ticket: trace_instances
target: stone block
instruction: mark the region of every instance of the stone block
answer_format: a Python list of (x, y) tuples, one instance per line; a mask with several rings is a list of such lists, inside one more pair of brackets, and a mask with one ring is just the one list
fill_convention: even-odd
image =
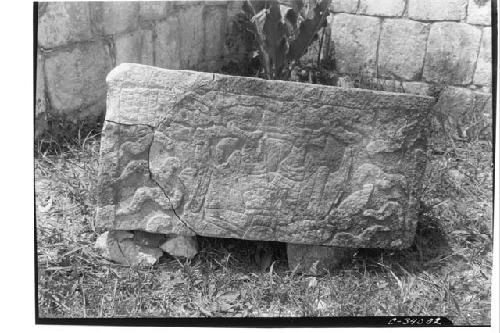
[(481, 30), (473, 26), (464, 23), (444, 22), (431, 24), (431, 27), (427, 44), (427, 52), (424, 67), (423, 76), (426, 81), (449, 84), (457, 84), (461, 85), (470, 84), (472, 80), (481, 38)]
[(143, 20), (160, 20), (166, 17), (166, 13), (168, 2), (162, 1), (140, 1), (140, 18)]
[(182, 69), (194, 69), (197, 65), (203, 61), (203, 57), (204, 39), (205, 35), (204, 30), (204, 26), (205, 22), (203, 14), (204, 6), (191, 6), (193, 7), (181, 8), (178, 13), (179, 26), (178, 30), (180, 43), (179, 48), (181, 56), (180, 61)]
[(412, 94), (427, 96), (432, 96), (432, 85), (422, 82), (403, 82), (403, 89), (405, 93)]
[(467, 0), (408, 0), (408, 14), (409, 18), (417, 20), (434, 21), (446, 20), (449, 21), (457, 21), (465, 19), (466, 14)]
[(136, 30), (138, 28), (139, 18), (139, 2), (110, 1), (108, 2), (94, 2), (90, 3), (92, 11), (92, 19), (101, 32), (106, 35), (116, 34), (124, 32)]
[(125, 231), (105, 231), (96, 241), (94, 248), (101, 252), (101, 255), (105, 258), (123, 265), (132, 266), (150, 266), (156, 263), (163, 254), (162, 249), (139, 245), (139, 244), (134, 241), (134, 236), (132, 233)]
[(115, 42), (116, 61), (116, 65), (127, 62), (138, 63), (149, 65), (153, 65), (153, 44), (152, 31), (146, 30), (139, 30), (132, 33), (116, 37)]
[(491, 0), (470, 0), (467, 9), (467, 17), (466, 22), (471, 24), (486, 25), (491, 25)]
[(105, 79), (107, 74), (111, 68), (111, 61), (109, 55), (104, 46), (101, 42), (83, 44), (76, 48), (70, 51), (62, 51), (48, 57), (45, 61), (45, 73), (47, 80), (47, 90), (51, 105), (55, 110), (63, 113), (76, 110), (100, 100), (104, 100), (106, 95), (106, 88)]
[(376, 73), (377, 44), (380, 32), (380, 19), (375, 17), (361, 16), (341, 13), (343, 14), (336, 14), (333, 19), (331, 35), (334, 47), (334, 53), (337, 69), (340, 73), (357, 73), (361, 72)]
[(226, 11), (227, 9), (227, 17), (230, 18), (234, 17), (236, 15), (241, 12), (242, 12), (242, 7), (243, 1), (228, 1)]
[(35, 96), (36, 100), (35, 107), (35, 138), (39, 137), (46, 129), (46, 102), (45, 85), (44, 64), (43, 59), (39, 53), (37, 56), (36, 81), (36, 87)]
[[(179, 30), (179, 21), (177, 17), (173, 16), (164, 21), (156, 24), (156, 38), (154, 42), (155, 54), (155, 66), (171, 69), (177, 69), (181, 68), (181, 60)], [(189, 43), (189, 39), (183, 41)]]
[(431, 107), (434, 103), (433, 98), (393, 93), (237, 77), (208, 73), (169, 70), (135, 64), (121, 64), (108, 75), (108, 103), (101, 147), (96, 225), (99, 229), (118, 230), (140, 230), (171, 235), (234, 238), (326, 246), (403, 248), (411, 245), (415, 232), (422, 173), (425, 168), (425, 145)]
[(379, 16), (387, 16), (391, 17), (396, 16), (402, 16), (405, 6), (405, 0), (360, 0), (360, 1), (357, 13), (359, 14)]
[(407, 80), (415, 80), (422, 72), (425, 54), (427, 38), (429, 33), (429, 24), (403, 19), (386, 19), (383, 23), (379, 46), (378, 67), (379, 65), (379, 75), (386, 77), (395, 77)]
[(91, 40), (92, 36), (89, 14), (89, 7), (87, 2), (50, 2), (45, 4), (45, 11), (39, 12), (38, 31), (38, 42), (40, 47), (47, 48), (52, 48), (65, 45), (74, 42)]
[(177, 257), (183, 257), (189, 259), (193, 258), (198, 252), (198, 245), (196, 237), (182, 236), (170, 236), (160, 247), (161, 249), (171, 255)]
[(44, 69), (44, 64), (42, 56), (39, 53), (37, 56), (36, 80), (36, 90), (35, 94), (36, 98), (35, 113), (35, 117), (37, 117), (41, 114), (44, 114), (46, 110), (45, 82)]
[(484, 28), (483, 30), (480, 49), (478, 57), (475, 71), (473, 81), (474, 84), (485, 85), (491, 85), (492, 81), (491, 72), (492, 74), (492, 54), (491, 50), (492, 46), (491, 33), (491, 28)]
[(208, 61), (217, 59), (221, 57), (223, 50), (223, 46), (225, 33), (226, 19), (226, 8), (219, 6), (208, 6), (204, 8), (203, 18), (205, 35), (204, 38), (204, 60)]
[(343, 262), (349, 260), (355, 252), (355, 250), (351, 248), (347, 248), (326, 246), (321, 246), (294, 244), (287, 243), (287, 256), (289, 269), (297, 273), (302, 273), (308, 275), (322, 275), (331, 272)]
[(453, 138), (464, 139), (491, 139), (492, 113), (491, 94), (478, 93), (466, 88), (446, 87), (441, 93), (435, 107), (435, 112), (442, 130)]
[(358, 4), (359, 0), (332, 0), (332, 1), (330, 5), (330, 11), (334, 12), (335, 13), (356, 13), (357, 7), (358, 9)]

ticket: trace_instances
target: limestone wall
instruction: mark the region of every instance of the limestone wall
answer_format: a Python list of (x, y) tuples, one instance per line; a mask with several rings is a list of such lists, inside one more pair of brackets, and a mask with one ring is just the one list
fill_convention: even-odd
[[(239, 10), (242, 2), (226, 1), (193, 1), (187, 2), (91, 2), (43, 3), (39, 4), (36, 128), (37, 132), (43, 131), (47, 120), (59, 115), (75, 121), (104, 115), (106, 90), (105, 77), (112, 68), (123, 62), (133, 62), (173, 69), (192, 69), (217, 72), (226, 59), (231, 57), (225, 38), (231, 24), (231, 19)], [(332, 0), (330, 17), (331, 37), (329, 56), (335, 63), (335, 70), (342, 75), (338, 85), (354, 86), (356, 77), (374, 78), (385, 89), (427, 95), (435, 95), (436, 89), (445, 87), (442, 100), (443, 120), (462, 137), (471, 129), (469, 125), (491, 115), (491, 0)]]
[(341, 81), (346, 86), (352, 85), (353, 78), (361, 73), (367, 77), (374, 77), (389, 90), (395, 90), (418, 94), (433, 95), (437, 86), (445, 89), (439, 104), (449, 126), (458, 132), (456, 136), (464, 136), (477, 117), (491, 117), (491, 0), (332, 0), (331, 32), (333, 48), (330, 53), (335, 62), (335, 69), (342, 74), (346, 74), (346, 79)]
[(235, 9), (226, 1), (194, 1), (190, 2), (52, 2), (39, 4), (35, 125), (37, 135), (44, 131), (48, 120), (62, 118), (77, 121), (96, 118), (104, 114), (106, 91), (105, 77), (112, 68), (123, 62), (131, 62), (151, 65), (173, 69), (193, 69), (205, 71), (217, 71), (221, 63), (221, 57), (224, 53), (224, 40), (228, 18)]

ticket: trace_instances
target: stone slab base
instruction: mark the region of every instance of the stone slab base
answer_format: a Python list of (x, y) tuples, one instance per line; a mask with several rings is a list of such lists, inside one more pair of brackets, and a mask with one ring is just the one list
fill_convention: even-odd
[(339, 266), (341, 262), (352, 257), (356, 250), (352, 248), (322, 246), (295, 244), (287, 243), (287, 255), (289, 268), (293, 271), (309, 275), (320, 275), (332, 270)]

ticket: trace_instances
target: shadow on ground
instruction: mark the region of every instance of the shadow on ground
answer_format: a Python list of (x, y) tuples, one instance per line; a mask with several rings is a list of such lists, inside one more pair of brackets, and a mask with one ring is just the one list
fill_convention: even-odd
[[(452, 250), (448, 243), (447, 237), (438, 220), (430, 214), (430, 210), (424, 207), (419, 217), (414, 242), (410, 247), (402, 250), (393, 250), (369, 248), (358, 249), (352, 259), (343, 263), (337, 270), (349, 269), (349, 267), (360, 265), (370, 271), (379, 271), (384, 268), (381, 264), (389, 267), (396, 266), (412, 273), (418, 273), (434, 266), (439, 266), (440, 260), (451, 254)], [(200, 251), (198, 258), (207, 262), (225, 260), (224, 265), (230, 261), (233, 267), (237, 266), (247, 272), (257, 272), (269, 270), (270, 265), (274, 263), (273, 268), (277, 271), (288, 271), (288, 265), (286, 243), (217, 238), (204, 237), (198, 236)], [(267, 263), (262, 263), (262, 257), (265, 253), (272, 258)], [(166, 253), (162, 259), (164, 261), (174, 259)]]

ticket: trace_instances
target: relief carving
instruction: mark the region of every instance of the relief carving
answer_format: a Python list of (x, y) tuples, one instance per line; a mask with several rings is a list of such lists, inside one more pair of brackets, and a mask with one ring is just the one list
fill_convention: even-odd
[[(391, 101), (386, 93), (375, 98), (376, 92), (366, 93), (362, 90), (344, 90), (332, 87), (319, 87), (304, 93), (298, 87), (287, 82), (263, 82), (253, 85), (254, 79), (219, 76), (210, 79), (203, 73), (172, 71), (128, 65), (134, 73), (110, 82), (110, 106), (116, 108), (107, 114), (101, 157), (99, 218), (103, 227), (110, 229), (117, 227), (178, 234), (265, 240), (321, 245), (363, 247), (405, 247), (413, 236), (411, 226), (416, 223), (416, 204), (420, 183), (417, 176), (424, 171), (415, 151), (425, 149), (423, 135), (431, 102), (424, 97), (410, 96), (403, 104), (400, 94)], [(148, 92), (150, 81), (134, 79), (143, 75), (155, 76), (154, 91)], [(175, 86), (169, 76), (179, 79), (186, 75), (186, 81)], [(157, 116), (153, 122), (151, 115), (143, 116), (148, 111)], [(162, 71), (160, 76), (147, 72)], [(165, 83), (164, 89), (157, 81)]]

